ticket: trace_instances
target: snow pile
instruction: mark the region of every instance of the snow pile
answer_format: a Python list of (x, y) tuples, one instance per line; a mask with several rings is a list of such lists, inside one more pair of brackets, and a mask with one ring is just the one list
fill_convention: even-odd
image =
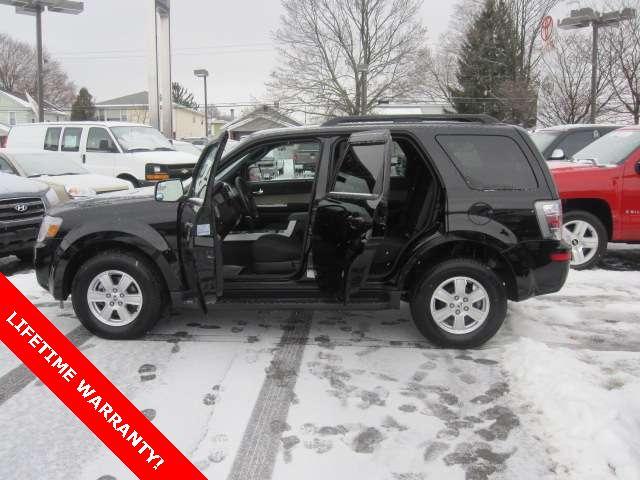
[(542, 343), (527, 339), (522, 339), (506, 347), (504, 364), (513, 383), (511, 392), (530, 407), (530, 415), (525, 415), (525, 425), (536, 431), (555, 451), (550, 452), (559, 463), (555, 471), (560, 477), (579, 478), (583, 480), (610, 478), (636, 480), (640, 478), (640, 380), (630, 375), (625, 375), (625, 381), (611, 382), (610, 369), (604, 369), (579, 359), (575, 351), (551, 348)]

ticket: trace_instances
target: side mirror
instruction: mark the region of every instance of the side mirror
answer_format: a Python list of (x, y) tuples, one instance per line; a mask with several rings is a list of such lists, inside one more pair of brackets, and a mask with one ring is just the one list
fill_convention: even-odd
[(181, 179), (171, 179), (158, 182), (155, 187), (155, 200), (159, 202), (175, 202), (181, 199), (184, 194), (184, 188)]
[(638, 161), (635, 165), (635, 171), (639, 176), (640, 174), (640, 161)]
[(550, 157), (550, 160), (561, 160), (565, 159), (565, 154), (563, 150), (564, 149), (555, 149), (552, 153)]

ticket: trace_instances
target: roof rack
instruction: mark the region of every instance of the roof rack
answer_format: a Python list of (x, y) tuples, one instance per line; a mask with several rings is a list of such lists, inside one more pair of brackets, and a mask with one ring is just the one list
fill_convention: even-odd
[(491, 116), (484, 114), (423, 114), (419, 115), (379, 115), (357, 116), (348, 116), (332, 118), (320, 125), (326, 127), (350, 124), (371, 123), (411, 123), (434, 122), (451, 122), (493, 124), (498, 124), (502, 122)]

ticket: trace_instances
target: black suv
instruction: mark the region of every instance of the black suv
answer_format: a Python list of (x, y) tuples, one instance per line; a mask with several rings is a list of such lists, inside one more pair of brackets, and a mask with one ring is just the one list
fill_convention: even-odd
[(361, 310), (399, 308), (401, 300), (409, 301), (416, 326), (437, 345), (465, 348), (481, 345), (495, 334), (505, 318), (508, 298), (516, 301), (560, 290), (569, 270), (570, 250), (561, 240), (562, 219), (558, 194), (545, 162), (525, 131), (484, 116), (338, 117), (318, 127), (271, 130), (253, 134), (223, 156), (227, 134), (205, 148), (190, 181), (169, 180), (156, 184), (155, 199), (140, 192), (75, 202), (51, 211), (42, 224), (48, 236), (36, 246), (37, 280), (59, 300), (72, 296), (75, 313), (89, 330), (106, 338), (129, 338), (141, 335), (153, 327), (166, 307), (200, 303), (201, 308), (344, 309)]

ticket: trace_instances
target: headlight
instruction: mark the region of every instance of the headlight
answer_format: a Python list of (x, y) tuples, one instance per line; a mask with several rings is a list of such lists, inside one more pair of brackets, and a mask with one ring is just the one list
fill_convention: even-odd
[(45, 194), (45, 198), (48, 204), (48, 206), (54, 206), (61, 202), (60, 201), (59, 198), (54, 189), (50, 188)]
[(145, 180), (150, 181), (157, 181), (166, 180), (170, 178), (167, 165), (149, 164), (145, 164)]
[(42, 221), (38, 235), (37, 242), (41, 242), (48, 238), (54, 238), (57, 234), (62, 224), (62, 220), (61, 218), (45, 215)]
[(69, 196), (74, 198), (81, 197), (91, 197), (96, 195), (96, 191), (92, 188), (75, 185), (66, 185), (65, 190)]

